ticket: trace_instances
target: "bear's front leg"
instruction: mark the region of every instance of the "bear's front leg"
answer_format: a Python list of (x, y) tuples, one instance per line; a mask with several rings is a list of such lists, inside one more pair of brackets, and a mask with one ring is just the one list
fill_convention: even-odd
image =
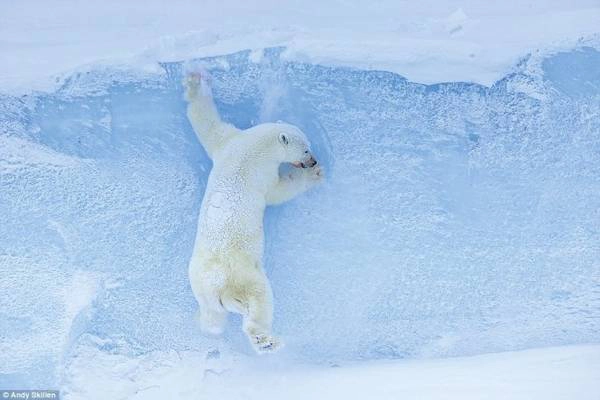
[(270, 205), (282, 203), (291, 199), (309, 189), (324, 180), (324, 175), (323, 170), (318, 166), (309, 168), (295, 168), (285, 176), (281, 177), (277, 183), (268, 191), (265, 197), (266, 202)]

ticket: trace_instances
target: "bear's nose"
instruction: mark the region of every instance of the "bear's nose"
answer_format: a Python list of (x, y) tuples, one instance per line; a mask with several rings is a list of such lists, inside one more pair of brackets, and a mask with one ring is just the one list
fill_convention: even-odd
[(308, 161), (301, 163), (301, 166), (304, 168), (308, 168), (313, 167), (317, 164), (317, 160), (313, 157), (311, 156)]

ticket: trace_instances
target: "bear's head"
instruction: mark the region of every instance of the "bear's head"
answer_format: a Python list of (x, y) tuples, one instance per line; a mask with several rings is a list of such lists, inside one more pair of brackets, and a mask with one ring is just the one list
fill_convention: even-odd
[(281, 146), (283, 157), (282, 162), (291, 163), (294, 167), (301, 168), (308, 168), (313, 167), (317, 164), (317, 160), (313, 156), (310, 149), (310, 143), (304, 133), (297, 128), (291, 125), (279, 123), (276, 130), (278, 137), (277, 137), (279, 146)]

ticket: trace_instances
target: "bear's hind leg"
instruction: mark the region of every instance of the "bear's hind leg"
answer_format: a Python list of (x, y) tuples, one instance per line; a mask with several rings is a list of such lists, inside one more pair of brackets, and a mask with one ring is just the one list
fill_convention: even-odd
[(197, 318), (199, 322), (201, 330), (206, 333), (213, 335), (220, 335), (223, 333), (227, 320), (227, 311), (224, 309), (220, 310), (216, 310), (212, 309), (207, 306), (201, 305), (198, 311)]
[(283, 344), (279, 339), (271, 335), (272, 315), (272, 302), (261, 299), (261, 296), (250, 297), (248, 304), (248, 312), (243, 317), (243, 329), (254, 349), (259, 353), (272, 352), (278, 350)]
[(271, 335), (272, 319), (273, 314), (272, 293), (266, 277), (262, 271), (258, 269), (256, 270), (247, 270), (252, 272), (236, 282), (231, 284), (226, 292), (221, 298), (223, 305), (227, 310), (241, 314), (243, 317), (243, 329), (255, 351), (261, 353), (276, 351), (282, 346), (281, 340)]

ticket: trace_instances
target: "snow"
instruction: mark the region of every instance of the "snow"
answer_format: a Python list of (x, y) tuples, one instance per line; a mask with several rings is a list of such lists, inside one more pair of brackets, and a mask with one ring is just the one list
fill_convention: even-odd
[[(94, 359), (93, 367), (86, 366), (71, 384), (71, 390), (65, 394), (65, 400), (119, 398), (142, 400), (192, 397), (199, 399), (299, 399), (359, 399), (374, 398), (381, 399), (416, 398), (425, 400), (448, 399), (476, 400), (485, 399), (596, 400), (600, 392), (600, 346), (568, 346), (445, 359), (385, 361), (324, 365), (301, 365), (287, 366), (279, 360), (268, 359), (206, 359), (205, 354), (190, 352), (153, 353), (137, 358), (94, 352), (88, 348), (81, 350), (80, 359)], [(77, 369), (77, 359), (71, 368)]]
[[(153, 398), (173, 389), (215, 397), (318, 397), (335, 397), (500, 398), (597, 398), (600, 319), (600, 100), (599, 9), (597, 1), (466, 2), (376, 2), (365, 8), (353, 2), (335, 1), (310, 8), (303, 2), (240, 4), (227, 0), (209, 3), (111, 2), (5, 2), (0, 5), (0, 48), (5, 56), (0, 66), (0, 294), (0, 388), (59, 388), (69, 398)], [(186, 278), (199, 208), (211, 165), (186, 120), (181, 84), (183, 62), (191, 61), (211, 71), (217, 105), (225, 120), (245, 129), (261, 122), (283, 120), (303, 128), (327, 174), (327, 182), (299, 199), (267, 211), (265, 264), (275, 297), (275, 331), (287, 345), (274, 357), (256, 358), (240, 330), (240, 319), (231, 317), (224, 338), (202, 337), (194, 318), (197, 306)]]
[(16, 171), (21, 168), (43, 168), (47, 169), (54, 168), (63, 168), (76, 166), (79, 161), (77, 158), (70, 157), (40, 145), (17, 137), (4, 136), (0, 138), (0, 153), (4, 155), (0, 161), (0, 167), (4, 172), (12, 171)]
[(259, 52), (265, 47), (286, 47), (289, 60), (396, 72), (414, 82), (427, 83), (462, 81), (490, 85), (504, 75), (522, 57), (534, 49), (553, 50), (571, 47), (581, 40), (597, 39), (600, 23), (600, 7), (596, 0), (580, 0), (567, 3), (555, 0), (509, 1), (493, 4), (472, 0), (457, 3), (447, 0), (411, 2), (379, 1), (366, 7), (360, 2), (337, 0), (307, 5), (302, 1), (281, 2), (266, 0), (246, 4), (233, 0), (203, 1), (201, 5), (191, 0), (164, 1), (156, 0), (124, 3), (116, 0), (89, 3), (85, 2), (24, 0), (17, 2), (3, 2), (0, 7), (0, 51), (7, 56), (0, 66), (0, 87), (2, 91), (25, 92), (31, 88), (51, 90), (65, 73), (101, 62), (111, 64), (123, 63), (141, 69), (153, 69), (157, 61), (174, 61), (232, 53), (240, 50), (253, 49)]

